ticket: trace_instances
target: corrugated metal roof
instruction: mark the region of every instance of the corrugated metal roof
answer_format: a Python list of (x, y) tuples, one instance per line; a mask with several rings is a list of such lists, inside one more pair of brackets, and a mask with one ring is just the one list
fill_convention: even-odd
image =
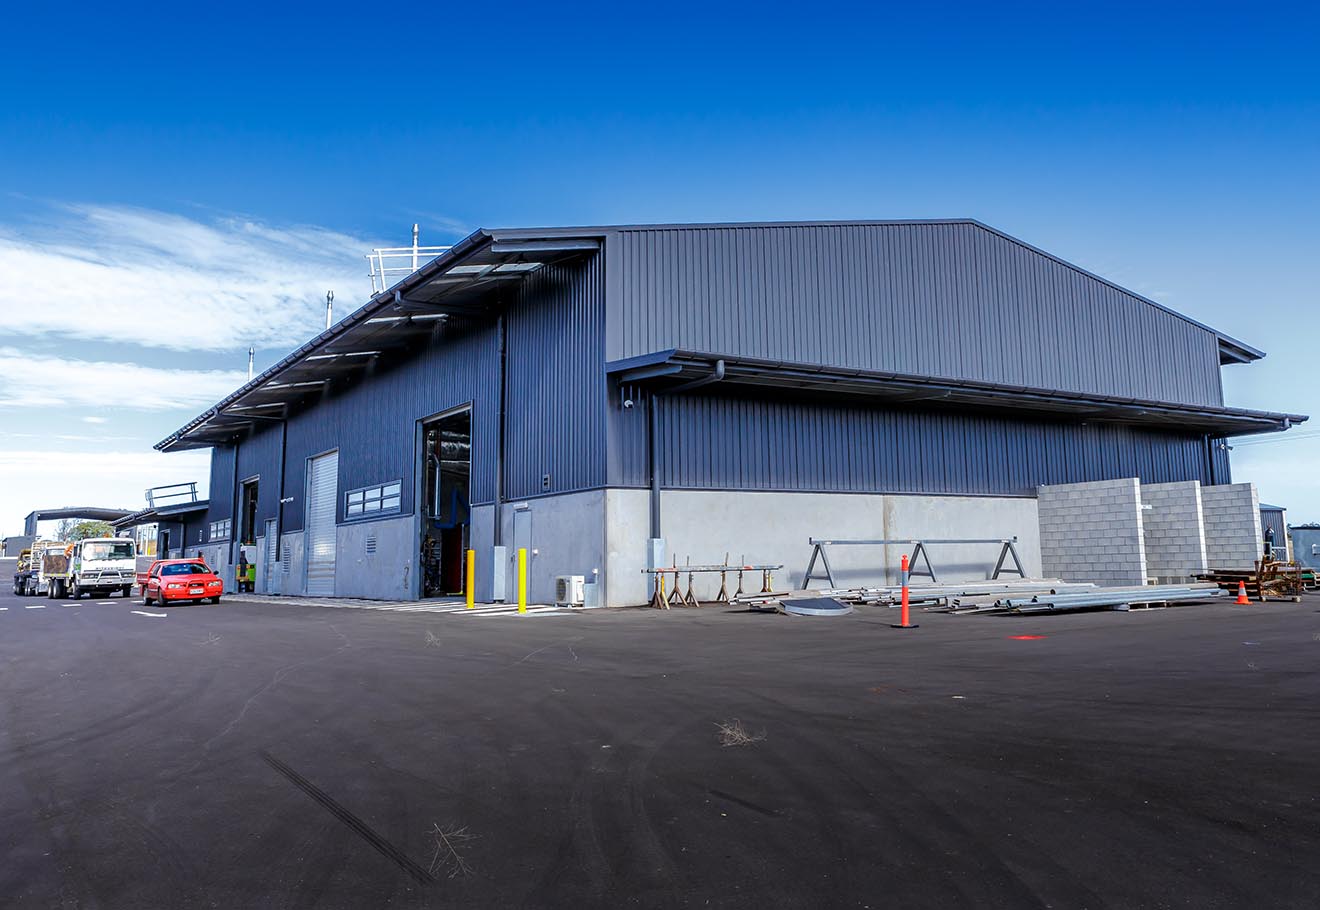
[(483, 311), (482, 297), (503, 282), (518, 282), (541, 266), (600, 248), (601, 240), (613, 234), (644, 230), (691, 230), (894, 225), (973, 225), (1213, 334), (1218, 340), (1221, 363), (1258, 359), (1263, 353), (1162, 305), (1134, 293), (973, 219), (925, 219), (799, 222), (764, 222), (668, 225), (663, 224), (483, 230), (477, 230), (454, 247), (305, 344), (155, 446), (159, 451), (205, 447), (232, 440), (265, 420), (287, 413), (289, 407), (335, 378), (360, 372), (363, 360), (389, 350), (404, 348), (433, 331), (435, 319), (449, 313), (466, 314)]

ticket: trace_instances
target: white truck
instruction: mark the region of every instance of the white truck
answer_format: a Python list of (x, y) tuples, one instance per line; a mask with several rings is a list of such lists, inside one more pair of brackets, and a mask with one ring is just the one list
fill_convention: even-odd
[(136, 548), (133, 540), (128, 538), (89, 538), (75, 542), (66, 560), (64, 552), (47, 551), (43, 559), (43, 571), (49, 576), (47, 597), (58, 598), (70, 597), (76, 599), (86, 595), (105, 597), (118, 590), (125, 598), (130, 597), (136, 577)]

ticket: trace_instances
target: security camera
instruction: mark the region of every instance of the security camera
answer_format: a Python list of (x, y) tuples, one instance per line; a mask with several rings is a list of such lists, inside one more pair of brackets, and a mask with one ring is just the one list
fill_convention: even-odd
[(624, 399), (621, 406), (625, 409), (632, 409), (634, 406), (634, 400), (630, 399)]

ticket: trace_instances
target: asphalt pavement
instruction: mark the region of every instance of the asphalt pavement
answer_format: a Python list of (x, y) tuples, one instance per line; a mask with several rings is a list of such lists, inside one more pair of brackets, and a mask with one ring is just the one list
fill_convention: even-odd
[(28, 908), (799, 907), (1208, 908), (1320, 906), (1320, 601), (1017, 618), (921, 616), (919, 630), (892, 630), (892, 612), (866, 607), (849, 617), (812, 619), (724, 610), (615, 611), (535, 617), (410, 613), (246, 603), (154, 609), (117, 598), (78, 602), (14, 597), (0, 593), (0, 907)]

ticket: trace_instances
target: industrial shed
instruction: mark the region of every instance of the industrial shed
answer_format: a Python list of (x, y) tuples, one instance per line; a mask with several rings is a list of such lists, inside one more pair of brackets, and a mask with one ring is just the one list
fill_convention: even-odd
[[(253, 547), (259, 591), (395, 599), (451, 594), (463, 588), (462, 552), (476, 550), (478, 599), (510, 597), (515, 549), (530, 551), (532, 599), (549, 600), (555, 575), (584, 575), (607, 606), (646, 602), (648, 562), (769, 562), (800, 575), (808, 555), (807, 537), (1015, 538), (1030, 573), (1042, 570), (1036, 490), (1043, 486), (1136, 477), (1143, 484), (1229, 484), (1227, 436), (1283, 430), (1306, 417), (1226, 407), (1219, 369), (1264, 356), (1247, 345), (974, 220), (630, 226), (477, 231), (157, 444), (159, 450), (212, 447), (209, 510), (185, 542), (227, 569), (241, 543)], [(883, 573), (888, 554), (858, 552), (838, 569), (852, 580)], [(952, 555), (952, 570), (984, 574), (987, 555), (969, 550)]]

